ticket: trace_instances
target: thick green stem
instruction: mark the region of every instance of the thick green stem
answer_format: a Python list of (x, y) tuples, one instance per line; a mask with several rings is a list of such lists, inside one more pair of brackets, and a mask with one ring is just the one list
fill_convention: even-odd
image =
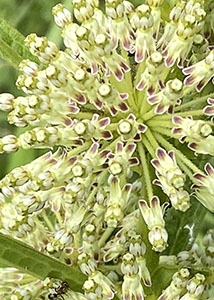
[(0, 262), (1, 262), (11, 267), (18, 268), (21, 272), (29, 274), (39, 279), (43, 280), (48, 277), (53, 278), (59, 279), (65, 281), (69, 283), (71, 289), (75, 291), (81, 291), (82, 285), (86, 279), (86, 276), (82, 274), (79, 270), (73, 267), (67, 265), (54, 258), (43, 254), (33, 248), (30, 247), (26, 244), (7, 235), (0, 233)]

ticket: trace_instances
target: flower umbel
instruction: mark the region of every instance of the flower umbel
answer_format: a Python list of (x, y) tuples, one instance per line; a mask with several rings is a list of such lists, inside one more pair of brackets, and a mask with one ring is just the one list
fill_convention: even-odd
[[(201, 259), (202, 265), (212, 264), (212, 268), (201, 272), (193, 262), (182, 265), (182, 258), (193, 255), (185, 252), (178, 255), (174, 274), (167, 288), (165, 282), (157, 292), (153, 285), (160, 255), (168, 246), (168, 229), (165, 220), (167, 206), (181, 214), (189, 210), (192, 194), (207, 210), (214, 211), (213, 184), (214, 170), (210, 163), (205, 164), (206, 175), (199, 167), (194, 155), (214, 155), (213, 119), (207, 119), (213, 116), (214, 94), (207, 94), (213, 87), (214, 51), (211, 46), (213, 29), (213, 7), (211, 1), (193, 0), (177, 1), (150, 0), (136, 7), (127, 0), (105, 0), (105, 13), (100, 9), (98, 0), (73, 0), (73, 14), (62, 4), (57, 4), (53, 9), (54, 20), (61, 29), (65, 48), (64, 52), (45, 37), (39, 37), (34, 33), (25, 38), (25, 43), (31, 53), (37, 57), (39, 64), (27, 59), (22, 61), (19, 67), (20, 73), (16, 85), (26, 95), (16, 97), (8, 93), (0, 94), (0, 109), (8, 113), (8, 122), (19, 127), (26, 127), (26, 131), (18, 136), (6, 135), (0, 139), (0, 153), (9, 153), (24, 149), (43, 148), (52, 150), (28, 164), (14, 169), (0, 181), (0, 231), (31, 246), (46, 255), (52, 256), (64, 264), (78, 268), (87, 278), (79, 292), (74, 292), (68, 284), (61, 282), (57, 285), (53, 278), (42, 281), (19, 272), (15, 269), (0, 269), (3, 284), (9, 282), (9, 288), (0, 285), (0, 295), (7, 300), (43, 299), (47, 296), (51, 299), (107, 300), (116, 297), (125, 300), (171, 300), (202, 299), (210, 288), (206, 283), (213, 275), (213, 232), (204, 241), (209, 259)], [(188, 186), (189, 180), (193, 183), (192, 192)]]

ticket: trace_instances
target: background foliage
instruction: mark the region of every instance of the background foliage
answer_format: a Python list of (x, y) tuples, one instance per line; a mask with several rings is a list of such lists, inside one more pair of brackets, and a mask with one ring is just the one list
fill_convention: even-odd
[[(25, 36), (33, 32), (34, 32), (42, 36), (46, 35), (51, 40), (55, 42), (59, 46), (61, 46), (62, 42), (59, 29), (54, 23), (51, 11), (53, 6), (59, 2), (58, 0), (46, 0), (48, 1), (40, 0), (0, 0), (0, 16), (17, 29)], [(7, 173), (15, 167), (30, 162), (35, 157), (41, 154), (42, 151), (34, 150), (21, 150), (16, 153), (8, 155), (4, 154), (0, 156), (0, 179)], [(0, 93), (7, 92), (11, 93), (17, 96), (23, 94), (16, 88), (15, 84), (18, 73), (14, 68), (0, 58)], [(7, 114), (3, 112), (0, 112), (0, 137), (10, 134), (15, 134), (19, 135), (23, 130), (15, 127), (9, 125), (6, 119)], [(71, 1), (65, 0), (67, 1), (60, 1), (65, 3), (68, 8), (70, 5)]]

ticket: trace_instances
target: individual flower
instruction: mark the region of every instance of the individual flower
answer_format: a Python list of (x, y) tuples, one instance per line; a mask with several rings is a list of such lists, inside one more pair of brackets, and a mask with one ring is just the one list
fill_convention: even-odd
[(214, 51), (212, 50), (205, 59), (202, 60), (194, 65), (191, 66), (184, 69), (183, 70), (184, 74), (189, 76), (187, 76), (184, 81), (184, 84), (188, 86), (196, 86), (196, 91), (201, 91), (213, 76), (213, 59)]
[(177, 165), (175, 158), (174, 151), (169, 151), (168, 155), (164, 149), (158, 148), (156, 154), (158, 159), (154, 159), (151, 161), (156, 170), (156, 174), (159, 180), (155, 180), (154, 183), (160, 186), (163, 190), (169, 197), (174, 208), (182, 211), (186, 211), (190, 206), (188, 193), (183, 189), (185, 181), (185, 176), (182, 172)]
[(198, 173), (194, 175), (194, 176), (197, 181), (197, 183), (193, 185), (194, 191), (194, 193), (198, 200), (204, 205), (209, 208), (209, 210), (213, 212), (214, 211), (213, 194), (213, 187), (212, 183), (214, 175), (214, 170), (211, 164), (207, 163), (205, 166), (205, 170), (207, 174), (208, 175), (203, 175)]
[(167, 113), (173, 113), (174, 109), (175, 106), (180, 104), (180, 102), (181, 102), (179, 98), (182, 94), (182, 82), (177, 79), (173, 79), (175, 80), (171, 80), (166, 83), (166, 87), (163, 87), (161, 91), (154, 95), (148, 98), (148, 102), (152, 105), (156, 104), (155, 107), (154, 112), (158, 114), (162, 114), (167, 111), (169, 112)]
[(107, 207), (105, 215), (105, 220), (107, 224), (107, 226), (112, 227), (116, 227), (119, 221), (121, 221), (123, 217), (123, 213), (124, 207), (128, 201), (129, 196), (131, 191), (131, 187), (133, 187), (129, 184), (126, 184), (121, 191), (120, 182), (117, 177), (112, 177), (110, 180), (110, 188), (109, 199), (107, 199)]
[(123, 119), (118, 122), (117, 132), (118, 130), (118, 132), (121, 136), (122, 141), (126, 142), (129, 141), (137, 141), (141, 140), (141, 134), (145, 132), (147, 128), (147, 126), (142, 123), (139, 123), (136, 119), (135, 115), (131, 114), (125, 119)]
[[(157, 89), (158, 91), (157, 87), (163, 87), (163, 82), (161, 81), (162, 77), (161, 75), (162, 73), (166, 68), (165, 66), (164, 68), (163, 58), (161, 53), (157, 51), (153, 53), (147, 58), (146, 63), (147, 66), (144, 72), (142, 73), (141, 78), (136, 88), (139, 90), (143, 90), (146, 87), (148, 95), (150, 95), (154, 94)], [(159, 82), (159, 84), (156, 88), (156, 82)]]
[(144, 292), (140, 281), (140, 277), (138, 274), (138, 266), (133, 255), (129, 253), (128, 253), (123, 256), (123, 261), (121, 265), (121, 270), (124, 275), (124, 279), (122, 287), (122, 294), (124, 299), (128, 299), (130, 300), (134, 298), (135, 300), (139, 299), (143, 300), (144, 298)]
[(198, 299), (202, 296), (204, 290), (204, 286), (205, 276), (202, 274), (198, 273), (188, 281), (186, 288), (188, 292), (182, 297), (180, 298), (181, 300)]
[(148, 237), (150, 242), (152, 245), (154, 250), (160, 252), (162, 252), (167, 247), (167, 243), (168, 235), (165, 228), (165, 223), (163, 217), (163, 213), (164, 215), (165, 208), (160, 206), (160, 202), (158, 197), (155, 196), (151, 199), (150, 204), (150, 208), (148, 205), (146, 201), (145, 200), (141, 200), (139, 201), (139, 205), (141, 212), (146, 224), (147, 224), (149, 231)]
[(115, 153), (109, 153), (108, 156), (109, 160), (108, 164), (110, 173), (115, 176), (118, 175), (122, 175), (122, 174), (126, 177), (131, 177), (132, 173), (131, 172), (131, 167), (139, 164), (139, 162), (138, 158), (134, 157), (132, 157), (133, 152), (134, 153), (136, 146), (134, 143), (128, 143), (124, 146), (125, 145), (121, 142), (117, 142), (116, 146)]

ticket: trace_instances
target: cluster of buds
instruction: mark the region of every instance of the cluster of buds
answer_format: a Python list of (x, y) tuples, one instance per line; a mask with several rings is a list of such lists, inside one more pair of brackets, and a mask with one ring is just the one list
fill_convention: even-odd
[(159, 300), (172, 300), (177, 299), (179, 300), (181, 295), (185, 288), (188, 282), (190, 275), (190, 273), (188, 269), (183, 268), (181, 269), (173, 275), (172, 280), (170, 284), (164, 291), (158, 299)]
[(152, 285), (150, 273), (146, 265), (145, 252), (146, 254), (146, 247), (140, 235), (137, 235), (135, 231), (131, 230), (128, 234), (129, 238), (127, 239), (128, 253), (124, 254), (122, 258), (121, 269), (124, 276), (124, 280), (122, 286), (122, 295), (124, 299), (144, 299), (144, 291), (142, 286), (141, 281), (143, 281), (144, 285), (148, 287)]
[[(1, 281), (0, 286), (0, 294), (1, 298), (9, 299), (13, 300), (26, 299), (31, 299), (34, 295), (39, 294), (43, 297), (49, 292), (51, 288), (55, 286), (55, 282), (53, 279), (47, 278), (44, 281), (35, 279), (33, 276), (27, 274), (23, 274), (16, 269), (14, 268), (1, 268), (0, 277)], [(11, 296), (12, 293), (12, 298)]]
[(214, 233), (213, 229), (209, 229), (203, 238), (203, 245), (200, 245), (200, 244), (196, 242), (189, 251), (183, 251), (178, 253), (177, 257), (177, 261), (179, 265), (184, 266), (190, 268), (194, 267), (205, 271), (209, 269), (213, 270), (214, 266)]
[(213, 149), (214, 141), (214, 137), (212, 134), (212, 127), (204, 121), (202, 120), (193, 120), (191, 116), (184, 118), (178, 116), (174, 116), (173, 118), (173, 122), (177, 127), (172, 129), (173, 134), (180, 136), (179, 140), (183, 143), (184, 142), (188, 142), (188, 147), (197, 153), (208, 154), (213, 155), (214, 153)]
[[(20, 73), (16, 84), (26, 95), (16, 97), (8, 93), (0, 94), (0, 109), (8, 113), (8, 123), (21, 127), (27, 127), (25, 132), (17, 136), (10, 134), (0, 139), (0, 153), (16, 152), (20, 149), (51, 148), (49, 152), (26, 165), (17, 167), (0, 180), (0, 232), (21, 240), (46, 255), (51, 256), (63, 263), (78, 268), (87, 278), (82, 284), (82, 291), (78, 293), (61, 282), (55, 284), (52, 279), (38, 281), (13, 269), (0, 269), (0, 298), (10, 300), (37, 298), (87, 300), (108, 300), (117, 296), (124, 300), (146, 300), (158, 297), (155, 288), (151, 289), (157, 266), (151, 260), (157, 261), (170, 242), (165, 214), (170, 201), (172, 205), (171, 212), (179, 209), (178, 217), (190, 208), (190, 195), (187, 191), (186, 176), (192, 181), (193, 194), (209, 211), (214, 212), (213, 193), (214, 169), (208, 162), (205, 166), (205, 173), (199, 169), (198, 164), (186, 150), (184, 142), (197, 154), (214, 154), (213, 116), (214, 112), (214, 94), (206, 94), (213, 86), (214, 52), (212, 45), (214, 28), (213, 18), (214, 11), (212, 1), (192, 0), (178, 1), (148, 0), (136, 7), (131, 2), (124, 0), (105, 0), (105, 13), (100, 9), (98, 0), (73, 0), (73, 14), (62, 4), (57, 4), (53, 9), (54, 20), (61, 30), (66, 49), (62, 51), (52, 42), (33, 33), (26, 37), (25, 43), (38, 63), (25, 59), (19, 64)], [(214, 239), (212, 229), (204, 239), (204, 252), (195, 243), (189, 251), (181, 251), (175, 259), (177, 272), (173, 276), (172, 281), (167, 288), (165, 279), (160, 278), (160, 290), (164, 290), (158, 300), (179, 300), (199, 299), (207, 294), (206, 277), (212, 276), (213, 268)], [(157, 196), (159, 186), (166, 195), (161, 202)], [(179, 141), (185, 151), (180, 151)]]
[(205, 277), (203, 274), (199, 273), (195, 274), (191, 279), (190, 276), (191, 276), (189, 270), (185, 268), (183, 268), (174, 274), (172, 280), (170, 284), (158, 299), (159, 300), (186, 300), (195, 299), (199, 300), (204, 291), (205, 285), (204, 286)]
[[(205, 17), (206, 13), (198, 1), (196, 4), (194, 1), (189, 1), (183, 10), (183, 13), (181, 13), (179, 8), (173, 12), (174, 14), (172, 17), (172, 22), (174, 21), (174, 17), (178, 12), (179, 18), (175, 30), (171, 36), (171, 39), (164, 49), (163, 56), (164, 54), (166, 66), (170, 67), (173, 66), (176, 61), (179, 68), (183, 68), (184, 62), (188, 55), (193, 43), (195, 35), (200, 32), (201, 26)], [(182, 4), (184, 5), (184, 1)]]

